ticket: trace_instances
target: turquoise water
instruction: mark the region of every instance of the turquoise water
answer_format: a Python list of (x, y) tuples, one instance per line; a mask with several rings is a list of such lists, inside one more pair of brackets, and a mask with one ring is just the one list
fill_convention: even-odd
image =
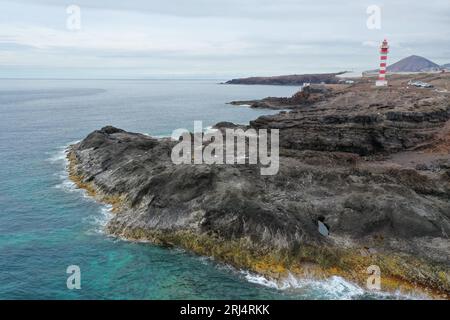
[[(256, 86), (235, 86), (217, 85), (218, 81), (190, 80), (0, 80), (0, 299), (266, 299), (375, 298), (357, 287), (338, 278), (333, 278), (326, 281), (301, 281), (291, 278), (282, 283), (277, 283), (180, 250), (163, 248), (144, 243), (132, 243), (108, 236), (101, 231), (108, 217), (107, 208), (87, 197), (70, 183), (65, 172), (64, 146), (83, 138), (91, 131), (109, 124), (128, 130), (156, 135), (168, 135), (176, 128), (192, 129), (194, 120), (202, 120), (206, 127), (222, 120), (242, 123), (271, 112), (226, 105), (227, 101), (272, 96), (288, 96), (296, 91), (296, 87)], [(81, 290), (69, 290), (66, 286), (68, 265), (78, 265), (81, 270)]]

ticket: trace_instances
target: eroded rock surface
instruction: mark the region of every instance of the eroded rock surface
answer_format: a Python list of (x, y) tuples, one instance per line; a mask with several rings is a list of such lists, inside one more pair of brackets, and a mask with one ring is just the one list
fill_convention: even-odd
[(450, 118), (450, 100), (448, 94), (440, 94), (430, 90), (411, 89), (395, 87), (391, 88), (375, 89), (365, 84), (361, 84), (335, 94), (324, 100), (291, 111), (270, 116), (263, 116), (251, 122), (251, 126), (258, 129), (265, 128), (275, 128), (280, 129), (281, 145), (286, 148), (302, 150), (342, 151), (368, 155), (378, 153), (390, 153), (408, 149), (424, 147), (432, 143)]
[[(435, 148), (446, 141), (449, 115), (448, 96), (391, 88), (385, 91), (347, 91), (326, 101), (319, 102), (302, 110), (258, 118), (249, 125), (254, 128), (279, 128), (281, 144), (280, 170), (275, 176), (261, 176), (258, 165), (173, 165), (170, 156), (175, 142), (168, 139), (157, 139), (111, 127), (105, 127), (90, 134), (84, 140), (69, 149), (70, 175), (75, 182), (103, 201), (113, 204), (115, 213), (107, 228), (110, 233), (128, 238), (180, 246), (198, 253), (212, 256), (219, 260), (274, 277), (281, 277), (288, 272), (318, 276), (340, 275), (363, 284), (367, 277), (366, 268), (374, 263), (381, 267), (383, 288), (394, 290), (421, 288), (443, 296), (450, 293), (449, 269), (450, 263), (450, 175), (448, 170), (449, 152), (434, 152)], [(428, 153), (433, 154), (432, 158), (417, 156), (417, 163), (407, 164), (403, 159)], [(319, 220), (329, 230), (329, 236), (319, 231)], [(234, 127), (229, 123), (222, 123), (217, 127)]]

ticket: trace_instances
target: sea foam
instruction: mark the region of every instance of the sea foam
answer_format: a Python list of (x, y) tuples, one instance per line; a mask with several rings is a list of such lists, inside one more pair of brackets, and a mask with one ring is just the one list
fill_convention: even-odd
[[(47, 159), (51, 163), (60, 166), (61, 170), (56, 173), (60, 182), (53, 187), (69, 193), (78, 193), (86, 200), (98, 203), (93, 198), (89, 196), (85, 190), (79, 188), (69, 177), (67, 168), (69, 163), (67, 159), (67, 153), (70, 145), (78, 143), (80, 141), (73, 141), (66, 145), (60, 147)], [(99, 204), (99, 214), (91, 215), (82, 220), (93, 226), (95, 233), (103, 233), (106, 226), (112, 217), (112, 206), (108, 204)]]
[(319, 299), (337, 299), (341, 300), (364, 299), (399, 299), (403, 300), (416, 299), (427, 299), (430, 297), (420, 294), (406, 294), (400, 291), (390, 292), (377, 291), (365, 289), (356, 284), (338, 276), (333, 276), (326, 279), (315, 279), (306, 277), (304, 278), (297, 277), (290, 273), (285, 277), (281, 279), (271, 279), (264, 276), (247, 271), (240, 271), (244, 278), (249, 282), (270, 288), (282, 291), (299, 292), (303, 291), (308, 293), (309, 297), (311, 293)]

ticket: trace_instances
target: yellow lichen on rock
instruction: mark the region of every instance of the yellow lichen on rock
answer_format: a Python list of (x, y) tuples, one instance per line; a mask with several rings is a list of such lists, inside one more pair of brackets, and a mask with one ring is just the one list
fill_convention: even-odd
[(83, 176), (77, 172), (77, 159), (75, 154), (73, 151), (69, 150), (67, 154), (69, 179), (79, 188), (85, 190), (88, 195), (100, 201), (112, 206), (111, 212), (118, 213), (125, 204), (126, 200), (126, 195), (122, 194), (113, 194), (115, 195), (106, 194), (102, 191), (97, 188), (93, 182), (86, 182)]

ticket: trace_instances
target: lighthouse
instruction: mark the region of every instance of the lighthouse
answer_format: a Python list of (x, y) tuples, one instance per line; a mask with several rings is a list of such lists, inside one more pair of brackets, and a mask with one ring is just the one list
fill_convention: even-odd
[(386, 74), (387, 58), (388, 51), (389, 47), (388, 43), (386, 39), (385, 38), (381, 45), (380, 50), (380, 64), (378, 80), (376, 82), (376, 86), (387, 86)]

